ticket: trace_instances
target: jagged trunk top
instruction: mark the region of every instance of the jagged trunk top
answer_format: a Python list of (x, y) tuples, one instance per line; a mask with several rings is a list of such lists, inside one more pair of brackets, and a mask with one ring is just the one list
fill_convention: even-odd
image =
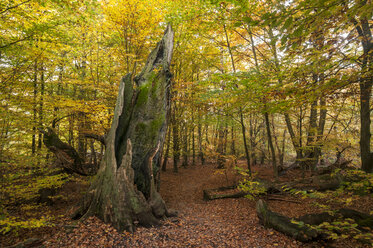
[(155, 49), (151, 52), (143, 69), (139, 75), (135, 77), (129, 73), (121, 81), (112, 125), (106, 140), (107, 148), (97, 176), (85, 198), (81, 208), (76, 215), (85, 217), (95, 215), (107, 222), (111, 223), (119, 230), (126, 229), (132, 231), (136, 220), (143, 226), (157, 225), (159, 218), (169, 214), (161, 197), (156, 190), (154, 176), (159, 171), (161, 154), (167, 127), (167, 119), (170, 107), (170, 89), (172, 76), (169, 71), (172, 55), (174, 34), (170, 26), (168, 26), (161, 41), (157, 45)]

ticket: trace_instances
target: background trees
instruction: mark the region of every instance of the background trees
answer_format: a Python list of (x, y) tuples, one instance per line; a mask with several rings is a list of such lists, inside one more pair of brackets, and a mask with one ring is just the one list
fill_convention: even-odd
[[(275, 173), (281, 168), (295, 163), (315, 171), (320, 166), (347, 160), (351, 165), (372, 173), (370, 104), (372, 80), (372, 4), (370, 0), (266, 1), (257, 0), (205, 1), (196, 0), (176, 1), (133, 0), (123, 1), (26, 1), (9, 0), (0, 2), (0, 97), (1, 102), (0, 121), (0, 155), (4, 195), (12, 195), (13, 184), (26, 185), (30, 183), (23, 176), (35, 175), (34, 182), (50, 176), (52, 185), (60, 185), (61, 177), (51, 177), (52, 165), (55, 159), (42, 144), (42, 128), (53, 127), (62, 141), (72, 146), (88, 162), (98, 164), (105, 149), (104, 145), (93, 137), (103, 137), (109, 130), (120, 78), (129, 72), (135, 75), (144, 63), (147, 55), (167, 23), (171, 23), (175, 31), (175, 49), (171, 69), (174, 76), (170, 122), (167, 140), (169, 156), (173, 158), (175, 171), (182, 166), (213, 160), (222, 168), (239, 158), (245, 159), (248, 167), (259, 164), (271, 164)], [(19, 200), (14, 198), (1, 207), (6, 216), (6, 207)], [(36, 194), (40, 188), (35, 186), (31, 191)]]

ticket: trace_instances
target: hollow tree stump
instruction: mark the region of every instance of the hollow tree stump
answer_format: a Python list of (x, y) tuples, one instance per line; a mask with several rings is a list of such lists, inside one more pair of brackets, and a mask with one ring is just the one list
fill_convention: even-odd
[(110, 223), (118, 230), (134, 231), (136, 222), (144, 226), (150, 226), (159, 224), (158, 220), (169, 213), (162, 198), (156, 190), (156, 180), (160, 165), (160, 157), (164, 142), (170, 105), (171, 74), (169, 70), (172, 55), (174, 34), (170, 26), (168, 26), (162, 39), (151, 53), (141, 73), (135, 77), (129, 73), (121, 81), (112, 124), (106, 140), (106, 150), (97, 175), (88, 192), (83, 199), (80, 209), (75, 214), (74, 218), (85, 218), (93, 215), (97, 216), (105, 222)]

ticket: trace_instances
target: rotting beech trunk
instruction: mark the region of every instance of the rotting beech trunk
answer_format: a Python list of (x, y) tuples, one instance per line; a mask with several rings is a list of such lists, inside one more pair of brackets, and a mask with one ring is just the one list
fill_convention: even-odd
[(98, 170), (97, 164), (86, 163), (84, 160), (72, 146), (62, 141), (55, 132), (52, 128), (49, 127), (45, 130), (41, 128), (39, 130), (43, 135), (43, 142), (48, 149), (56, 155), (57, 159), (56, 164), (60, 167), (65, 169), (69, 172), (74, 173), (85, 176), (92, 176), (96, 174)]
[(170, 97), (171, 75), (169, 68), (172, 56), (174, 34), (170, 26), (168, 26), (162, 39), (151, 53), (141, 73), (135, 77), (128, 73), (121, 81), (112, 125), (106, 140), (106, 151), (101, 163), (99, 171), (93, 183), (82, 201), (80, 209), (75, 213), (74, 218), (84, 218), (95, 215), (107, 223), (111, 223), (118, 230), (134, 231), (135, 223), (148, 227), (159, 224), (159, 219), (170, 214), (167, 209), (163, 200), (157, 191), (155, 179), (160, 167), (160, 158), (167, 128), (167, 122), (170, 106)]

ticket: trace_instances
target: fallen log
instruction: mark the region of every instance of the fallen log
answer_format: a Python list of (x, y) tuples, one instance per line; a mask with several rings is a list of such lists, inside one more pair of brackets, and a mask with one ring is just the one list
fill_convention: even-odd
[[(256, 187), (260, 188), (264, 188), (263, 192), (266, 194), (275, 194), (283, 192), (285, 193), (291, 189), (299, 190), (308, 192), (319, 191), (321, 192), (329, 190), (335, 190), (342, 186), (344, 182), (352, 182), (361, 180), (361, 178), (357, 176), (355, 177), (347, 177), (340, 174), (332, 175), (334, 176), (323, 174), (325, 175), (318, 175), (304, 179), (300, 179), (289, 182), (281, 183), (277, 183), (262, 179), (253, 179), (253, 182), (257, 183)], [(237, 185), (230, 186), (203, 190), (203, 196), (205, 200), (211, 200), (229, 198), (236, 198), (243, 197), (251, 192), (246, 192), (237, 188)]]
[(338, 220), (339, 219), (350, 219), (354, 220), (357, 225), (358, 223), (358, 227), (368, 227), (373, 230), (373, 216), (368, 214), (363, 213), (352, 209), (343, 208), (336, 211), (335, 214), (331, 215), (330, 213), (326, 212), (321, 213), (317, 214), (309, 214), (302, 216), (297, 219), (298, 220), (311, 225), (319, 225), (324, 222), (328, 222), (331, 223)]
[(265, 198), (268, 202), (268, 200), (277, 201), (281, 201), (293, 203), (301, 204), (302, 202), (294, 200), (281, 198), (277, 197), (270, 196), (266, 196)]
[[(251, 193), (243, 190), (239, 189), (237, 185), (231, 185), (233, 186), (218, 187), (220, 188), (209, 189), (203, 190), (203, 196), (204, 200), (213, 200), (217, 199), (234, 198), (238, 198), (243, 197)], [(258, 183), (257, 188), (263, 187), (265, 192), (265, 193), (269, 194), (278, 193), (281, 191), (275, 184), (265, 180), (259, 179), (255, 179), (254, 181)]]
[(259, 200), (256, 205), (256, 210), (260, 221), (265, 227), (269, 227), (274, 229), (285, 234), (294, 238), (299, 241), (306, 242), (320, 238), (320, 234), (315, 230), (305, 225), (299, 225), (292, 222), (290, 218), (287, 217), (269, 210), (267, 204), (263, 200)]
[(204, 200), (211, 200), (229, 198), (237, 198), (244, 197), (248, 193), (238, 189), (237, 186), (233, 185), (234, 186), (220, 187), (215, 189), (211, 189), (203, 190), (203, 196)]
[(359, 229), (363, 229), (363, 227), (367, 227), (373, 230), (373, 216), (350, 209), (343, 208), (336, 211), (333, 215), (327, 212), (315, 214), (309, 214), (293, 219), (275, 212), (269, 211), (267, 204), (262, 200), (258, 200), (256, 207), (257, 215), (264, 226), (272, 228), (296, 239), (303, 242), (319, 239), (324, 239), (328, 236), (320, 231), (316, 231), (312, 226), (317, 226), (325, 222), (331, 223), (343, 219), (353, 219), (358, 226)]

